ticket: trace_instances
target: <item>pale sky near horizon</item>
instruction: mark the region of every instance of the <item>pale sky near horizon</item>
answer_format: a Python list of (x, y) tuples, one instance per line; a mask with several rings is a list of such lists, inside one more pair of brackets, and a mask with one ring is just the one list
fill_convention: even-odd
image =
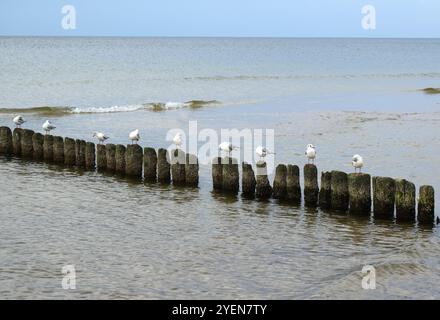
[[(172, 36), (277, 37), (417, 37), (440, 38), (440, 0), (435, 0), (158, 0), (154, 1), (130, 0), (121, 1), (111, 0), (43, 0), (39, 1), (25, 0), (0, 0), (0, 35), (39, 36)], [(76, 30), (64, 30), (61, 26), (62, 15), (61, 10), (64, 5), (74, 5), (76, 12)], [(362, 15), (361, 10), (364, 5), (373, 5), (376, 10), (376, 30), (364, 30), (361, 25)]]

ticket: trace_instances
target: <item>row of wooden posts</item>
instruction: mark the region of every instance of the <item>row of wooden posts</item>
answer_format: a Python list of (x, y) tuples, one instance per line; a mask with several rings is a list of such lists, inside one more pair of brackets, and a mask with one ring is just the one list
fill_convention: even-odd
[[(172, 182), (178, 185), (197, 186), (199, 181), (199, 166), (197, 157), (177, 149), (170, 153), (165, 149), (144, 148), (136, 144), (126, 146), (118, 144), (95, 145), (94, 143), (38, 133), (28, 129), (15, 128), (13, 132), (7, 127), (0, 127), (0, 154), (13, 155), (21, 157), (79, 167), (89, 170), (107, 171), (136, 178), (143, 178), (147, 181)], [(396, 214), (396, 219), (402, 221), (416, 221), (416, 189), (414, 184), (404, 179), (395, 179), (387, 177), (372, 177), (364, 173), (347, 173), (339, 171), (321, 172), (321, 189), (318, 185), (318, 170), (314, 164), (305, 164), (304, 169), (304, 203), (306, 207), (319, 207), (324, 210), (343, 211), (359, 214), (370, 215), (372, 204), (374, 217), (392, 219)], [(293, 204), (300, 204), (302, 200), (299, 166), (278, 164), (272, 188), (268, 178), (266, 162), (258, 161), (255, 174), (251, 164), (242, 163), (241, 191), (243, 196), (261, 199), (273, 198), (287, 201)], [(212, 166), (213, 189), (217, 191), (238, 194), (240, 181), (239, 166), (236, 159), (228, 157), (218, 157), (213, 159)], [(419, 193), (417, 219), (420, 223), (432, 224), (434, 220), (434, 190), (432, 186), (420, 186)]]

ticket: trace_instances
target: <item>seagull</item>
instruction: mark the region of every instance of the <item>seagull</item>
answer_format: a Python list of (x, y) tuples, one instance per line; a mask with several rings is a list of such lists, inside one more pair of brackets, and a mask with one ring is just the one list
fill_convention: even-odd
[(21, 115), (17, 115), (17, 116), (13, 118), (13, 122), (14, 122), (17, 128), (20, 128), (23, 123), (26, 122), (22, 116)]
[(256, 149), (256, 154), (261, 158), (259, 159), (264, 158), (269, 154), (275, 154), (275, 153), (270, 151), (267, 149), (261, 146), (258, 146)]
[(137, 143), (138, 142), (140, 138), (139, 131), (137, 128), (136, 130), (135, 130), (131, 132), (130, 131), (129, 138), (132, 142), (132, 145), (134, 141), (136, 145)]
[(353, 156), (352, 160), (352, 164), (355, 169), (355, 174), (356, 172), (356, 171), (358, 168), (360, 173), (363, 166), (363, 160), (361, 156), (357, 154)]
[(219, 146), (219, 150), (226, 152), (228, 152), (229, 156), (233, 150), (239, 149), (239, 147), (233, 145), (229, 142), (222, 142)]
[(182, 143), (182, 135), (181, 133), (177, 133), (173, 139), (174, 140), (172, 140), (174, 144), (175, 144), (178, 149), (181, 147)]
[(109, 136), (108, 136), (101, 132), (94, 132), (93, 135), (94, 138), (95, 136), (98, 140), (101, 145), (105, 140), (109, 139)]
[(55, 126), (48, 120), (46, 120), (42, 127), (45, 130), (46, 134), (50, 134), (50, 131), (56, 128), (56, 126)]
[(316, 149), (314, 145), (312, 144), (308, 144), (307, 147), (305, 154), (306, 155), (308, 159), (308, 162), (309, 164), (311, 159), (313, 164), (316, 156)]

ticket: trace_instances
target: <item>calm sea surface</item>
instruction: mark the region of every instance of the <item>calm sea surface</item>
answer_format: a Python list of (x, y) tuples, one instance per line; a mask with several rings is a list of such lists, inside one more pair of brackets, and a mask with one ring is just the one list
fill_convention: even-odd
[[(27, 119), (26, 127), (38, 131), (45, 120), (50, 119), (57, 125), (56, 134), (90, 140), (92, 131), (105, 131), (114, 143), (127, 143), (128, 132), (139, 127), (142, 146), (169, 147), (165, 134), (174, 127), (187, 131), (189, 120), (197, 120), (198, 129), (275, 129), (275, 163), (305, 164), (304, 151), (306, 143), (315, 143), (318, 151), (317, 165), (319, 170), (340, 170), (351, 172), (350, 157), (357, 152), (365, 158), (365, 173), (407, 178), (418, 186), (428, 183), (440, 191), (440, 95), (427, 95), (419, 89), (440, 86), (440, 40), (389, 39), (375, 40), (346, 39), (76, 38), (0, 38), (0, 125), (13, 126), (11, 118), (20, 113)], [(272, 201), (264, 202), (219, 195), (212, 192), (210, 166), (202, 165), (200, 169), (200, 187), (195, 189), (139, 183), (112, 176), (61, 168), (53, 165), (0, 157), (0, 298), (63, 298), (72, 299), (195, 298), (348, 298), (353, 299), (412, 298), (440, 298), (440, 229), (306, 209)], [(68, 291), (61, 288), (61, 267), (73, 264), (76, 269), (77, 289)], [(362, 267), (368, 264), (376, 267), (377, 290), (362, 290)]]

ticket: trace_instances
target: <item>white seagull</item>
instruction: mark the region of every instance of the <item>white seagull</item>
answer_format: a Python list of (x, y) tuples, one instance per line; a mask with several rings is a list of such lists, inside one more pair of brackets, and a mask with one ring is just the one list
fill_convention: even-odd
[(20, 128), (23, 123), (26, 122), (22, 116), (21, 115), (17, 115), (17, 116), (13, 118), (13, 122), (14, 122), (17, 128)]
[(137, 141), (138, 142), (140, 138), (139, 131), (138, 129), (135, 130), (129, 133), (129, 138), (132, 142), (132, 145), (134, 141), (137, 145)]
[(355, 174), (356, 172), (356, 171), (358, 168), (360, 173), (362, 168), (364, 163), (363, 162), (363, 158), (359, 155), (357, 154), (353, 156), (352, 160), (352, 164), (355, 169)]
[(108, 136), (101, 132), (94, 132), (93, 135), (94, 138), (95, 136), (98, 140), (101, 145), (105, 140), (109, 139), (109, 136)]
[(308, 144), (306, 150), (305, 155), (306, 155), (308, 159), (308, 163), (310, 163), (310, 159), (311, 160), (313, 164), (316, 157), (316, 149), (314, 145), (312, 144)]
[(42, 127), (46, 133), (46, 134), (50, 134), (50, 131), (56, 128), (56, 126), (55, 126), (48, 120), (46, 120), (43, 125)]
[(177, 133), (174, 137), (172, 141), (173, 141), (173, 142), (179, 150), (180, 146), (181, 148), (182, 142), (182, 135), (181, 133)]
[(256, 149), (256, 154), (261, 158), (259, 159), (264, 158), (269, 154), (275, 154), (275, 153), (270, 151), (267, 149), (261, 146), (258, 146)]
[(229, 156), (233, 150), (239, 149), (239, 147), (233, 145), (229, 142), (222, 142), (219, 146), (219, 150), (226, 152), (228, 152)]

